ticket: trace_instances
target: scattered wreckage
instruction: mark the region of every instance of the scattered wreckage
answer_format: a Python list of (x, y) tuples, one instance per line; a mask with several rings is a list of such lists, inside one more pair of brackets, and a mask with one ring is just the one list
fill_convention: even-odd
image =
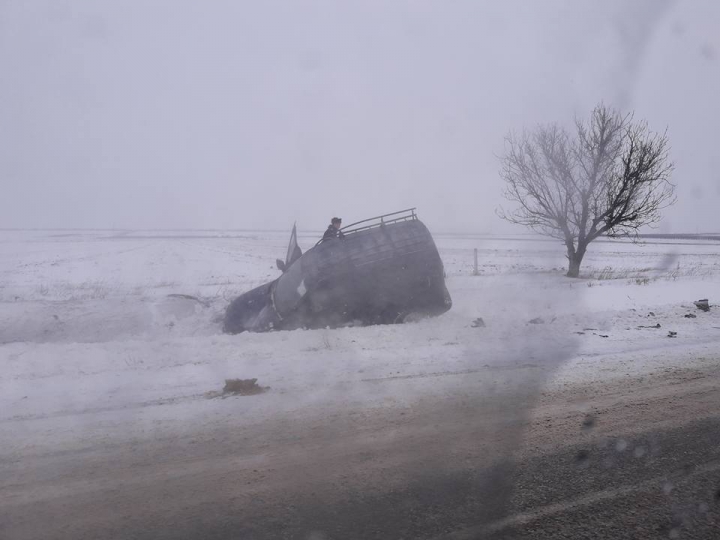
[(228, 333), (252, 332), (361, 325), (401, 323), (419, 318), (439, 315), (451, 309), (452, 302), (445, 284), (444, 268), (431, 234), (413, 208), (353, 223), (343, 228), (344, 238), (331, 238), (320, 241), (303, 254), (297, 243), (296, 227), (292, 232), (285, 261), (277, 260), (278, 268), (283, 272), (281, 276), (234, 299), (227, 308), (224, 321), (224, 331)]

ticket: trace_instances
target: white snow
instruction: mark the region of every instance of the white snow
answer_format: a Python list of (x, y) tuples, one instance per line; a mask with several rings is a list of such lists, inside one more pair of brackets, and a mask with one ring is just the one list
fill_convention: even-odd
[[(582, 269), (588, 277), (574, 281), (564, 277), (563, 247), (557, 242), (523, 236), (505, 238), (436, 235), (454, 305), (451, 311), (438, 318), (401, 325), (227, 336), (220, 331), (225, 306), (234, 296), (275, 278), (278, 272), (273, 261), (285, 252), (288, 233), (240, 232), (0, 231), (0, 436), (4, 451), (11, 454), (94, 444), (117, 437), (154, 436), (200, 427), (230, 416), (251, 424), (270, 415), (296, 417), (322, 407), (408, 407), (424, 396), (450, 391), (485, 391), (495, 385), (530, 384), (553, 387), (720, 361), (720, 306), (704, 314), (691, 303), (702, 297), (720, 305), (720, 244), (712, 242), (595, 242)], [(225, 378), (254, 378), (272, 390), (258, 396), (208, 400), (208, 393), (222, 389)], [(479, 249), (480, 276), (473, 276), (473, 249)], [(309, 234), (298, 238), (302, 248), (311, 248), (316, 238)], [(481, 316), (487, 327), (472, 328), (470, 322)], [(195, 295), (195, 300), (170, 294)]]

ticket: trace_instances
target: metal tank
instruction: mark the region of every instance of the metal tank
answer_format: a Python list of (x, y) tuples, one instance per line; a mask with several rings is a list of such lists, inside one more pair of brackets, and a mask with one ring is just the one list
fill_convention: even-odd
[(288, 251), (288, 258), (295, 252), (296, 257), (278, 265), (285, 271), (278, 279), (248, 292), (235, 299), (227, 309), (223, 330), (230, 333), (282, 329), (335, 327), (353, 324), (361, 325), (399, 323), (411, 318), (440, 315), (451, 308), (452, 302), (445, 284), (443, 265), (433, 239), (428, 229), (418, 218), (414, 208), (357, 222), (343, 228), (344, 239), (333, 238), (321, 241), (301, 256), (293, 245), (294, 233)]

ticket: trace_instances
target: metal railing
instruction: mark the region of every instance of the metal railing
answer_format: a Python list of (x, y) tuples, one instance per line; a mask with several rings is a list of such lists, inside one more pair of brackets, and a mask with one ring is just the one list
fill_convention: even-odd
[[(346, 235), (399, 222), (417, 220), (416, 207), (370, 218), (353, 223), (346, 226), (340, 230)], [(321, 244), (326, 239), (322, 238), (315, 245)]]
[(417, 220), (416, 208), (411, 208), (370, 218), (350, 224), (342, 228), (342, 232), (346, 235), (365, 230), (403, 221)]

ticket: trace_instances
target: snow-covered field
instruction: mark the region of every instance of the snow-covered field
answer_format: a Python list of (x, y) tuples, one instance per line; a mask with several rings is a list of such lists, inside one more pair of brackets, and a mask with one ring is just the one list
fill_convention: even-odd
[[(277, 276), (274, 260), (284, 255), (288, 233), (261, 232), (73, 231), (0, 231), (0, 438), (4, 455), (25, 455), (51, 448), (58, 450), (119, 438), (156, 436), (211, 424), (231, 415), (251, 423), (278, 413), (308, 414), (327, 407), (409, 407), (419, 399), (456, 387), (482, 392), (500, 385), (530, 384), (552, 388), (717, 362), (720, 342), (720, 306), (705, 313), (692, 306), (701, 297), (720, 304), (720, 242), (659, 241), (644, 243), (598, 241), (592, 245), (583, 268), (585, 279), (565, 279), (563, 247), (557, 242), (520, 236), (509, 237), (436, 235), (454, 305), (443, 317), (403, 325), (226, 336), (220, 332), (220, 318), (232, 297)], [(255, 397), (214, 398), (227, 378), (254, 378), (271, 390)], [(302, 248), (312, 247), (317, 235), (299, 236)], [(479, 249), (479, 276), (473, 276), (473, 249)], [(486, 326), (472, 327), (479, 316)], [(197, 300), (171, 295), (193, 295)]]

